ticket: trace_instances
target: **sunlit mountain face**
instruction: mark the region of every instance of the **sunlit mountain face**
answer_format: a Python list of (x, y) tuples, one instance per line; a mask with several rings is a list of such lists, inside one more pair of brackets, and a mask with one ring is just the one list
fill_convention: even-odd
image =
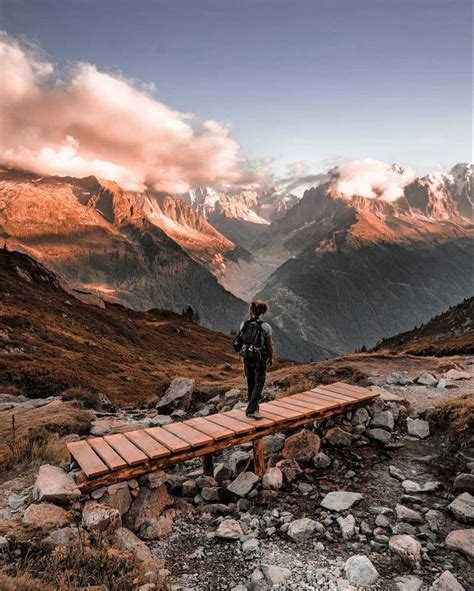
[(410, 329), (471, 294), (472, 226), (472, 164), (458, 164), (449, 172), (417, 177), (412, 170), (373, 161), (353, 161), (328, 170), (315, 185), (300, 196), (282, 187), (225, 191), (204, 187), (177, 194), (148, 189), (137, 191), (124, 190), (119, 184), (92, 176), (83, 178), (45, 176), (9, 168), (0, 173), (0, 236), (10, 249), (24, 250), (76, 284), (139, 309), (162, 307), (180, 311), (189, 304), (197, 309), (204, 324), (227, 332), (236, 327), (246, 312), (246, 303), (255, 297), (269, 301), (280, 355), (302, 359), (320, 358), (375, 344), (381, 337)]

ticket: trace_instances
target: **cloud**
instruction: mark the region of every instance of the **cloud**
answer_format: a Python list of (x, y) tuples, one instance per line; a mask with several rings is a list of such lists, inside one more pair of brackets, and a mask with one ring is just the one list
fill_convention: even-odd
[(341, 197), (348, 199), (357, 196), (372, 199), (380, 199), (391, 203), (404, 195), (403, 188), (415, 179), (415, 171), (409, 168), (405, 169), (376, 160), (370, 159), (354, 160), (341, 163), (330, 171), (333, 191)]
[(160, 190), (179, 193), (200, 185), (223, 188), (268, 182), (268, 169), (255, 168), (242, 157), (239, 144), (230, 136), (229, 127), (213, 120), (199, 120), (190, 114), (177, 111), (153, 97), (154, 85), (138, 86), (119, 76), (100, 71), (94, 65), (82, 62), (72, 65), (66, 73), (59, 72), (54, 65), (42, 57), (39, 50), (2, 34), (0, 38), (1, 83), (2, 93), (0, 98), (1, 158), (3, 164), (32, 170), (39, 173), (78, 176), (94, 175), (116, 181), (128, 190), (141, 190), (150, 185)]

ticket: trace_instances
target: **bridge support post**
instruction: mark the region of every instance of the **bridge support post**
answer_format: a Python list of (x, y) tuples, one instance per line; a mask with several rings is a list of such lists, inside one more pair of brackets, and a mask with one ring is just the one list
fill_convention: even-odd
[(262, 478), (266, 470), (265, 460), (264, 453), (264, 445), (263, 438), (253, 440), (253, 455), (254, 469), (256, 474), (261, 478)]
[(209, 453), (202, 456), (203, 466), (203, 475), (208, 476), (213, 476), (214, 474), (213, 459), (213, 453)]

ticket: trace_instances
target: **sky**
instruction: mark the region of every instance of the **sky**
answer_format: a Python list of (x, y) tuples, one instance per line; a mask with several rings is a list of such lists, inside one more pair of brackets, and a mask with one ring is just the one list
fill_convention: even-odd
[[(174, 188), (180, 175), (187, 177), (183, 185), (214, 179), (241, 182), (237, 169), (245, 162), (261, 162), (279, 176), (298, 169), (316, 174), (343, 160), (370, 158), (411, 167), (420, 175), (434, 169), (448, 169), (457, 162), (472, 160), (472, 47), (471, 43), (472, 7), (468, 0), (82, 0), (2, 0), (0, 29), (6, 31), (10, 43), (23, 39), (41, 48), (43, 61), (53, 64), (56, 72), (66, 72), (79, 62), (95, 65), (95, 69), (143, 90), (177, 114), (180, 138), (172, 154), (146, 155), (150, 160), (159, 158), (161, 169), (182, 151), (182, 137), (188, 135), (186, 113), (196, 115), (189, 123), (212, 121), (203, 135), (192, 135), (193, 146), (186, 153), (187, 164), (202, 150), (208, 155), (199, 170), (190, 172), (181, 159), (168, 185)], [(78, 138), (72, 133), (53, 147), (55, 156), (61, 150), (71, 150), (75, 159), (83, 148), (83, 161), (91, 161), (92, 131)], [(110, 153), (99, 152), (92, 161), (111, 164)], [(41, 141), (58, 142), (49, 128)], [(210, 160), (220, 160), (208, 176)], [(143, 128), (130, 125), (129, 130), (139, 134)], [(129, 181), (140, 184), (140, 174)], [(18, 108), (9, 117), (18, 120)], [(72, 127), (70, 120), (60, 132)], [(24, 118), (26, 103), (19, 110)], [(135, 162), (144, 157), (137, 152)]]

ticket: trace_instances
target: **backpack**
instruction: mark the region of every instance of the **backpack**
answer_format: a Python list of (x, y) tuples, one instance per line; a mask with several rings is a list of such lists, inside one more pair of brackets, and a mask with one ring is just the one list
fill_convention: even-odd
[(245, 361), (254, 361), (260, 358), (265, 348), (265, 334), (262, 327), (262, 321), (253, 319), (245, 321), (239, 333), (235, 338), (233, 344), (235, 350), (240, 353)]

